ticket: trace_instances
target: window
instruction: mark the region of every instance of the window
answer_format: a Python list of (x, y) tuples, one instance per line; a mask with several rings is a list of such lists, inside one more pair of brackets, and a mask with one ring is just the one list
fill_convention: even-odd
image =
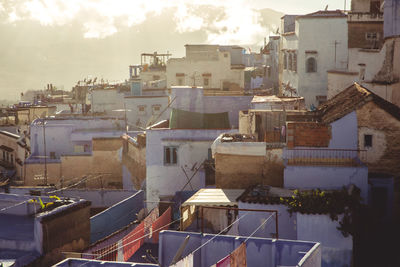
[[(50, 159), (55, 159), (56, 157), (56, 153), (54, 152), (50, 152)], [(84, 152), (84, 146), (80, 146), (82, 147), (82, 152)]]
[(366, 40), (371, 41), (377, 41), (379, 38), (379, 33), (375, 32), (366, 32), (365, 35)]
[(138, 111), (139, 115), (146, 115), (146, 105), (139, 105), (138, 107)]
[(227, 58), (228, 57), (228, 53), (224, 53), (224, 57)]
[(293, 68), (293, 64), (292, 55), (290, 52), (288, 59), (289, 59), (288, 64), (288, 68), (289, 70), (293, 70), (292, 66)]
[(209, 78), (203, 78), (203, 85), (205, 86), (209, 86)]
[(372, 141), (373, 141), (372, 135), (366, 134), (364, 134), (364, 148), (372, 147), (372, 143), (373, 145)]
[(177, 147), (169, 146), (165, 146), (164, 149), (164, 165), (176, 165), (177, 163)]
[(160, 76), (158, 75), (153, 75), (153, 80), (160, 80)]
[(183, 78), (177, 78), (177, 85), (182, 86), (183, 84)]
[(317, 71), (316, 62), (315, 58), (313, 57), (311, 57), (307, 59), (306, 64), (306, 72), (310, 73), (315, 72)]
[(283, 60), (283, 69), (287, 69), (287, 56), (285, 52)]
[(293, 65), (292, 70), (296, 72), (297, 72), (297, 53), (294, 53), (293, 56)]
[(3, 151), (3, 161), (7, 160), (6, 159), (6, 153), (7, 152)]
[(10, 156), (10, 160), (11, 164), (14, 164), (14, 157), (12, 153)]
[(152, 108), (152, 113), (153, 115), (158, 114), (159, 114), (161, 107), (161, 105), (153, 105)]

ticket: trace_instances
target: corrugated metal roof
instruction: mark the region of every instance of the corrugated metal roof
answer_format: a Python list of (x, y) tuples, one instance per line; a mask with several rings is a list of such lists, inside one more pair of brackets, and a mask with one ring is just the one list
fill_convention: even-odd
[(233, 206), (237, 205), (237, 198), (246, 190), (240, 189), (213, 189), (205, 188), (198, 191), (190, 198), (182, 204), (182, 206), (195, 205), (222, 206), (220, 205), (227, 206)]

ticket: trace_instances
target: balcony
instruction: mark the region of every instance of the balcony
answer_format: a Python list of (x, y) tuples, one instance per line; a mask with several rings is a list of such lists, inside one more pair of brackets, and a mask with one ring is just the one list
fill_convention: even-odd
[(367, 155), (366, 150), (346, 149), (309, 149), (305, 148), (303, 149), (285, 149), (283, 152), (283, 158), (286, 164), (286, 165), (321, 166), (361, 166), (367, 159)]
[(348, 14), (348, 22), (367, 22), (365, 21), (372, 22), (383, 22), (383, 13), (364, 13), (356, 12), (352, 12)]

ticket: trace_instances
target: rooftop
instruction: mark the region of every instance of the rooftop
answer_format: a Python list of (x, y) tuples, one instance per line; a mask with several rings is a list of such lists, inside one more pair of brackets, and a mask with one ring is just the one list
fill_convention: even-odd
[(330, 123), (339, 119), (368, 103), (372, 101), (374, 103), (379, 107), (384, 110), (398, 120), (400, 120), (400, 107), (393, 104), (380, 97), (358, 83), (353, 84), (320, 106), (318, 108), (316, 112), (320, 117), (322, 122), (326, 123)]
[(296, 17), (296, 19), (303, 18), (339, 18), (347, 18), (347, 16), (343, 11), (336, 9), (338, 10), (322, 10), (304, 15)]
[(282, 102), (288, 102), (303, 101), (304, 99), (304, 97), (279, 97), (275, 95), (267, 96), (257, 96), (257, 95), (253, 97), (252, 103), (259, 103)]
[(203, 188), (196, 192), (195, 194), (182, 204), (182, 206), (201, 205), (205, 205), (232, 206), (237, 205), (236, 199), (245, 191), (241, 189), (219, 189)]

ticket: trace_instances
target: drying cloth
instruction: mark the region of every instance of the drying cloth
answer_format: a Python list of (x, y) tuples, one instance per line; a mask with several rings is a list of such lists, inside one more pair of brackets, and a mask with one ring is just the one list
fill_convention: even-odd
[(146, 240), (150, 239), (153, 236), (151, 235), (152, 229), (152, 225), (156, 220), (159, 216), (159, 211), (158, 207), (156, 207), (150, 212), (144, 220), (144, 231), (145, 235), (150, 234), (150, 235), (146, 237)]
[(171, 267), (193, 267), (193, 254), (190, 254), (175, 264), (170, 266)]
[(221, 260), (215, 265), (218, 267), (230, 267), (230, 255), (227, 256)]
[(171, 220), (172, 210), (170, 206), (159, 218), (158, 217), (154, 223), (153, 221), (152, 227), (154, 232), (153, 233), (153, 243), (158, 243), (159, 239), (159, 233), (160, 231), (169, 229), (169, 225), (171, 222)]
[(136, 251), (141, 247), (144, 242), (144, 237), (143, 239), (144, 233), (144, 223), (142, 222), (132, 231), (126, 236), (123, 239), (122, 244), (123, 242), (124, 260), (126, 261), (133, 256)]
[(245, 267), (247, 266), (246, 257), (246, 244), (244, 243), (242, 243), (238, 248), (233, 251), (230, 255), (231, 260), (230, 261), (230, 266), (233, 267)]

